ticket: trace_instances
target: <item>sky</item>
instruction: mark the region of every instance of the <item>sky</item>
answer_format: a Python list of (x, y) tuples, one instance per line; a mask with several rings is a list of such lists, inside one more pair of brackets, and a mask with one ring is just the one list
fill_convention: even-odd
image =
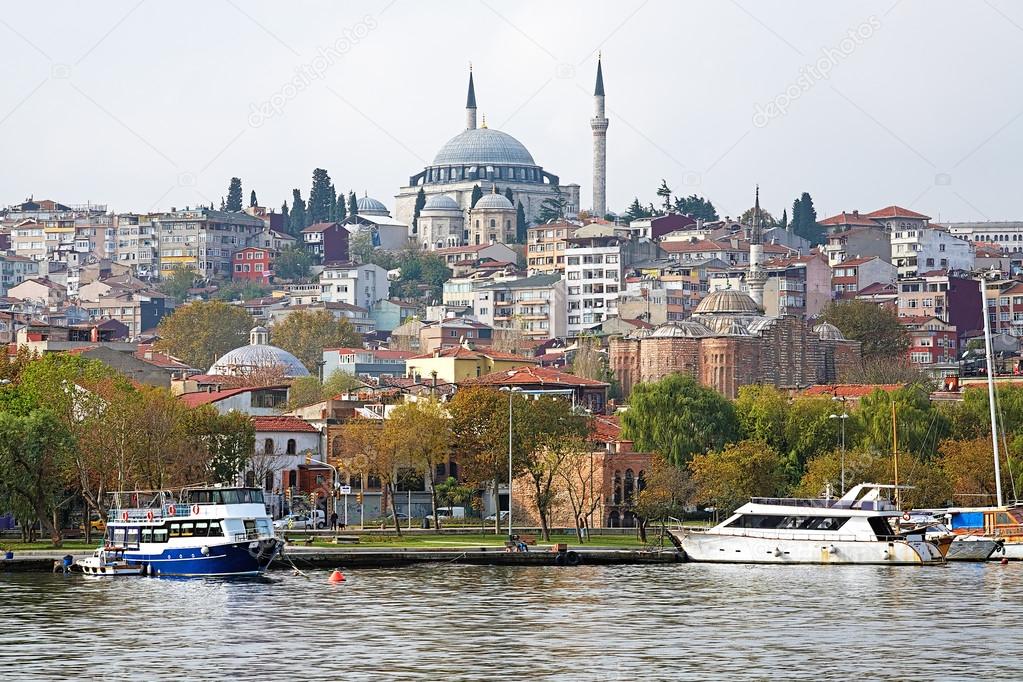
[(313, 167), (327, 168), (338, 189), (366, 192), (393, 208), (396, 191), (463, 127), (468, 65), (473, 64), (478, 105), (489, 126), (516, 136), (546, 170), (582, 186), (582, 208), (590, 206), (592, 96), (597, 54), (602, 51), (607, 101), (608, 209), (624, 211), (635, 196), (650, 204), (662, 179), (678, 194), (706, 196), (723, 215), (736, 216), (750, 206), (758, 183), (763, 207), (777, 216), (804, 190), (813, 195), (820, 219), (843, 210), (871, 211), (895, 203), (938, 220), (1022, 220), (1018, 152), (1023, 141), (1023, 89), (1018, 87), (1023, 35), (1023, 5), (1005, 0), (966, 3), (935, 0), (804, 2), (766, 0), (563, 2), (474, 0), (365, 2), (224, 0), (112, 0), (102, 3), (5, 1), (0, 16), (0, 205), (14, 204), (30, 196), (75, 204), (100, 203), (116, 211), (146, 212), (213, 202), (218, 206), (232, 176), (242, 177), (246, 202), (252, 188), (263, 206), (279, 207), (297, 186), (307, 198)]

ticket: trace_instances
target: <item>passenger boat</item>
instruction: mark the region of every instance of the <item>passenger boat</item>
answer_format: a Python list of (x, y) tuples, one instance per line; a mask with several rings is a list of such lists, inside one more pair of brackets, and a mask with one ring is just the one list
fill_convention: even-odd
[(943, 554), (938, 545), (919, 535), (902, 535), (890, 523), (901, 515), (900, 510), (881, 495), (882, 490), (896, 488), (891, 485), (864, 483), (853, 487), (842, 498), (799, 499), (791, 498), (754, 498), (718, 525), (708, 530), (672, 531), (678, 543), (691, 561), (704, 562), (794, 564), (857, 564), (924, 565), (944, 563)]
[(946, 561), (987, 561), (997, 552), (1002, 552), (1004, 540), (985, 536), (982, 531), (959, 525), (955, 531), (952, 530), (952, 514), (932, 511), (915, 511), (907, 521), (905, 513), (899, 527), (900, 532), (906, 534), (923, 534), (926, 539), (939, 543), (939, 548), (943, 547), (940, 542), (949, 541), (945, 555)]
[(944, 510), (945, 521), (954, 535), (973, 542), (985, 541), (997, 545), (987, 557), (996, 561), (1004, 558), (1012, 560), (1023, 560), (1023, 506), (1012, 505), (992, 507), (969, 507), (951, 508)]
[(264, 502), (262, 491), (256, 488), (213, 485), (184, 488), (176, 495), (168, 491), (128, 491), (115, 493), (107, 524), (107, 545), (123, 548), (123, 560), (150, 576), (248, 576), (261, 574), (280, 551), (283, 543), (275, 536)]
[(143, 566), (125, 560), (123, 547), (105, 546), (96, 550), (92, 556), (75, 561), (74, 567), (86, 575), (112, 576), (131, 575), (142, 575)]

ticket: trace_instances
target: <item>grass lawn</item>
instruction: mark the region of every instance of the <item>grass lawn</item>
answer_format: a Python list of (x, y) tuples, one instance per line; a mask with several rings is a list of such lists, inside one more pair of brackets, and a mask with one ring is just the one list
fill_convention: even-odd
[(28, 543), (17, 541), (0, 540), (0, 551), (12, 551), (14, 552), (36, 550), (60, 550), (75, 551), (94, 550), (102, 544), (103, 540), (103, 535), (98, 535), (92, 543), (87, 543), (83, 540), (79, 539), (71, 540), (65, 540), (60, 547), (56, 547), (48, 540)]
[[(503, 547), (506, 535), (482, 534), (436, 535), (421, 532), (413, 535), (406, 535), (402, 537), (360, 535), (360, 542), (351, 547), (388, 548), (404, 548), (441, 549), (445, 548), (462, 549), (476, 547)], [(563, 542), (575, 547), (608, 547), (628, 549), (644, 547), (635, 535), (594, 535), (589, 542), (580, 544), (575, 535), (556, 534), (551, 536), (551, 543)], [(313, 546), (335, 548), (345, 545), (316, 541)], [(656, 541), (656, 534), (647, 534), (652, 543)], [(537, 536), (538, 545), (548, 545)], [(347, 535), (358, 535), (358, 533), (343, 533)]]

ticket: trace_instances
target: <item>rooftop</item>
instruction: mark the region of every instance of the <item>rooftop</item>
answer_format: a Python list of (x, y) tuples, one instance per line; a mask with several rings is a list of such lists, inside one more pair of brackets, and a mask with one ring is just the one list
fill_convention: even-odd
[(495, 372), (479, 377), (468, 379), (462, 383), (472, 385), (505, 386), (541, 386), (545, 388), (592, 388), (609, 387), (607, 383), (573, 375), (551, 367), (524, 366), (502, 371)]
[(292, 416), (255, 416), (251, 418), (256, 432), (295, 432), (318, 433), (317, 429), (303, 419)]

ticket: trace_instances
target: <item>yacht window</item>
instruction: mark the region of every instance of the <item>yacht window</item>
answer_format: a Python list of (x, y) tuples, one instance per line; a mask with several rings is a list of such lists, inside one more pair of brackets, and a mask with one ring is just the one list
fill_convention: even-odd
[(180, 537), (181, 533), (181, 523), (170, 523), (169, 534), (172, 537)]
[(168, 529), (164, 527), (153, 528), (153, 543), (166, 543), (168, 540)]
[(737, 519), (729, 523), (728, 527), (750, 528), (757, 529), (772, 529), (778, 527), (785, 517), (779, 516), (751, 514), (744, 514)]
[(208, 532), (208, 523), (204, 521), (200, 522), (196, 522), (195, 525), (194, 536), (201, 537), (207, 536)]
[(209, 527), (209, 537), (222, 537), (223, 533), (222, 532), (220, 521), (211, 521)]
[(263, 490), (254, 489), (249, 491), (250, 498), (250, 502), (260, 504), (264, 503), (264, 499)]
[(146, 527), (141, 529), (141, 542), (145, 543), (149, 543), (153, 542), (153, 533), (154, 529), (150, 527)]
[(126, 534), (125, 547), (138, 549), (139, 537), (139, 528), (135, 527), (131, 528), (128, 528)]
[(189, 537), (193, 536), (194, 532), (194, 523), (191, 522), (181, 523), (181, 531), (180, 535), (183, 537)]
[(123, 545), (125, 538), (125, 528), (115, 528), (113, 534), (112, 540), (115, 545)]
[(895, 535), (895, 534), (885, 517), (869, 517), (867, 520), (872, 530), (879, 539), (884, 539)]

